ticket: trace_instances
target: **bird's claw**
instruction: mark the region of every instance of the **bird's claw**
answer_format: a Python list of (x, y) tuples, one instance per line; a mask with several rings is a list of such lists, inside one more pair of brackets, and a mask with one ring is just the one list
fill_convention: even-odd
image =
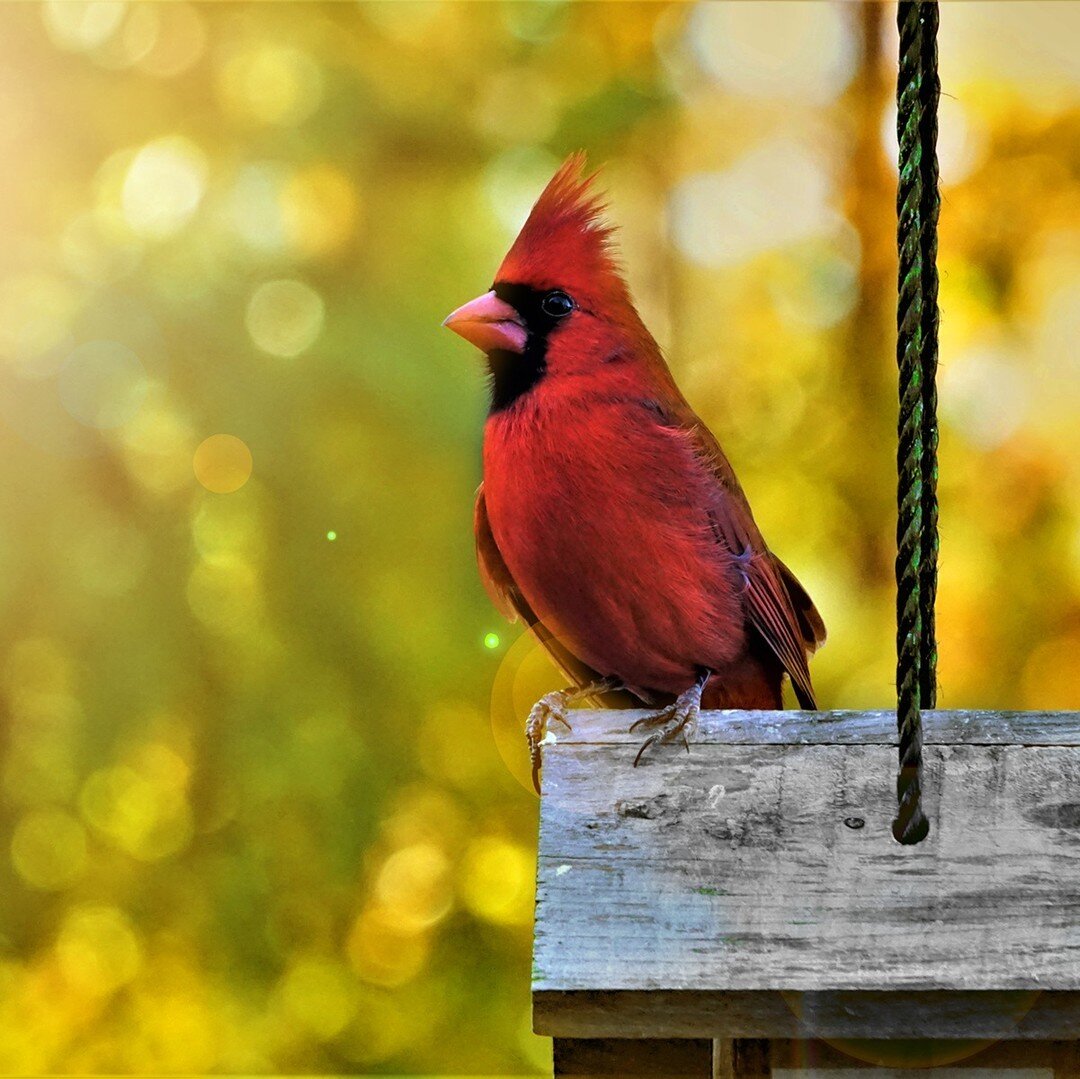
[(553, 691), (540, 698), (532, 708), (526, 721), (525, 732), (529, 748), (533, 787), (540, 794), (540, 781), (541, 747), (548, 733), (548, 725), (554, 721), (562, 724), (569, 732), (573, 729), (565, 713), (569, 705), (569, 694), (564, 691)]
[(641, 745), (634, 759), (633, 766), (637, 767), (643, 755), (653, 746), (670, 742), (681, 736), (684, 746), (689, 754), (689, 740), (696, 729), (700, 708), (702, 684), (698, 684), (679, 696), (673, 703), (644, 716), (631, 725), (630, 732), (643, 726), (656, 728)]
[(640, 746), (633, 763), (633, 767), (637, 767), (641, 758), (649, 748), (663, 740), (663, 736), (658, 732), (650, 735)]

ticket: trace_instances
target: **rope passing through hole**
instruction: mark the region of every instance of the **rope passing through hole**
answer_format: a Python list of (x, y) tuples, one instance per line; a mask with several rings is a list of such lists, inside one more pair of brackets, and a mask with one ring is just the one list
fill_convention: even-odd
[(937, 230), (939, 203), (936, 148), (939, 83), (937, 64), (938, 4), (933, 0), (899, 0), (897, 17), (900, 39), (897, 93), (897, 128), (899, 143), (899, 176), (897, 200), (899, 266), (897, 324), (897, 360), (899, 373), (897, 561), (897, 717), (899, 734), (898, 809), (892, 835), (902, 844), (916, 844), (927, 836), (930, 826), (921, 805), (923, 771), (921, 709), (934, 706), (936, 695), (936, 653), (934, 607), (938, 556), (936, 373), (938, 354), (938, 317)]

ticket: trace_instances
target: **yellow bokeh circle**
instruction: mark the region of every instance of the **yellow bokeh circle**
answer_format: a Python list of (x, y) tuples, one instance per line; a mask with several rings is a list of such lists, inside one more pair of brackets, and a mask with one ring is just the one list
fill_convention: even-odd
[(356, 191), (346, 172), (329, 163), (317, 163), (295, 173), (289, 178), (280, 194), (282, 221), (291, 245), (305, 255), (321, 255), (338, 248), (353, 234), (359, 214), (359, 204)]
[(479, 919), (501, 925), (529, 925), (532, 919), (536, 865), (535, 857), (522, 846), (506, 839), (492, 836), (475, 838), (467, 849), (461, 867), (460, 888), (464, 906)]
[(207, 438), (198, 446), (194, 454), (193, 467), (197, 480), (208, 490), (215, 493), (231, 493), (240, 489), (251, 476), (253, 465), (252, 454), (245, 442), (236, 436), (228, 434), (217, 434)]
[[(506, 650), (501, 659), (492, 684), (490, 717), (495, 744), (509, 772), (527, 792), (534, 793), (525, 729), (526, 718), (534, 704), (546, 693), (566, 686), (566, 679), (559, 672), (543, 644), (530, 631), (520, 635)], [(556, 737), (562, 728), (554, 727)]]
[(409, 932), (418, 932), (440, 921), (449, 913), (452, 898), (448, 883), (449, 863), (441, 848), (431, 843), (415, 843), (399, 849), (387, 858), (377, 878), (374, 891), (379, 902), (389, 912), (393, 912), (399, 926)]
[(11, 843), (11, 858), (14, 869), (21, 879), (32, 887), (43, 890), (61, 890), (74, 884), (83, 874), (87, 860), (86, 834), (81, 824), (67, 812), (58, 808), (47, 807), (31, 811), (21, 818), (15, 828)]
[(347, 953), (352, 967), (360, 978), (370, 984), (393, 988), (403, 985), (417, 976), (424, 967), (430, 948), (428, 933), (414, 931), (415, 923), (408, 921), (402, 922), (396, 913), (381, 906), (367, 908), (358, 916), (350, 932), (347, 942)]
[(328, 1040), (339, 1034), (349, 1022), (357, 1008), (357, 989), (355, 981), (346, 967), (333, 959), (318, 955), (300, 957), (280, 981), (279, 988), (280, 999), (285, 1009), (298, 1024), (312, 1034), (318, 1040)]
[(88, 905), (74, 908), (65, 916), (56, 944), (56, 953), (61, 973), (68, 984), (93, 997), (106, 996), (135, 978), (141, 963), (141, 950), (137, 937), (127, 916), (115, 906)]
[(280, 279), (265, 282), (256, 289), (249, 301), (246, 313), (246, 325), (253, 342), (263, 351), (275, 356), (289, 358), (297, 356), (310, 347), (321, 333), (325, 319), (325, 304), (319, 293), (304, 282), (291, 279)]

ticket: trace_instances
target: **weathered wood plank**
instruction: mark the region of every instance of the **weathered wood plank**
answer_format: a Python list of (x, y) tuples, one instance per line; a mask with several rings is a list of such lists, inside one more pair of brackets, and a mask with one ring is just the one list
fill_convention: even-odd
[(926, 808), (935, 826), (927, 842), (902, 849), (891, 838), (893, 753), (885, 746), (697, 746), (695, 752), (631, 769), (614, 746), (569, 746), (548, 755), (542, 814), (535, 950), (538, 989), (947, 989), (1080, 989), (1080, 753), (1057, 747), (928, 746)]
[(833, 1045), (823, 1042), (776, 1041), (769, 1043), (773, 1068), (772, 1079), (834, 1079), (839, 1072), (854, 1079), (898, 1079), (911, 1074), (910, 1069), (934, 1068), (933, 1076), (948, 1079), (1055, 1079), (1068, 1073), (1061, 1070), (1073, 1050), (1073, 1043), (1051, 1042), (1007, 1042), (920, 1040), (893, 1042), (875, 1040), (843, 1041)]
[(1054, 1079), (1080, 1079), (1080, 1043), (1074, 1040), (1058, 1042), (1051, 1045), (1052, 1054), (1051, 1061)]
[(796, 993), (773, 991), (743, 992), (692, 990), (656, 991), (534, 991), (533, 995), (534, 1030), (539, 1034), (585, 1037), (611, 1036), (616, 1030), (624, 1037), (684, 1038), (710, 1036), (715, 1038), (850, 1039), (873, 1037), (885, 1039), (928, 1038), (1042, 1041), (1073, 1038), (1080, 1034), (1080, 992), (1021, 992), (939, 991), (921, 992), (893, 991)]
[(558, 1079), (597, 1077), (631, 1079), (650, 1077), (672, 1079), (712, 1079), (712, 1042), (707, 1039), (589, 1039), (555, 1038), (553, 1049), (554, 1076)]
[(715, 1041), (713, 1057), (713, 1079), (773, 1079), (771, 1043), (766, 1040), (754, 1039), (723, 1039)]
[(934, 1068), (934, 1076), (943, 1079), (1038, 1079), (1078, 1079), (1076, 1042), (1006, 1042), (984, 1043), (917, 1040), (903, 1043), (867, 1040), (859, 1042), (845, 1042), (835, 1046), (820, 1042), (771, 1042), (770, 1048), (773, 1065), (771, 1079), (834, 1079), (838, 1072), (876, 1079), (900, 1079), (914, 1068)]
[[(1065, 1037), (1080, 1032), (1080, 981), (1080, 760), (1077, 713), (1006, 724), (1021, 744), (997, 745), (994, 715), (943, 713), (929, 726), (925, 805), (934, 825), (927, 842), (903, 849), (891, 837), (895, 756), (883, 724), (891, 713), (817, 723), (813, 741), (790, 713), (770, 729), (748, 713), (710, 713), (690, 754), (671, 746), (631, 769), (623, 713), (577, 714), (574, 735), (545, 748), (534, 973), (537, 1030), (560, 1035), (681, 1036), (908, 1036)], [(886, 1026), (842, 997), (889, 990), (907, 993), (906, 1002)], [(1051, 989), (1055, 1005), (1022, 1030), (1032, 999)], [(669, 994), (669, 1007), (655, 1008), (657, 994)]]
[[(897, 736), (894, 711), (821, 711), (750, 711), (730, 710), (702, 712), (693, 743), (752, 744), (896, 744)], [(924, 741), (939, 744), (1032, 745), (1080, 746), (1080, 712), (1001, 712), (981, 710), (943, 710), (923, 712)], [(571, 711), (572, 733), (558, 727), (554, 733), (555, 742), (571, 744), (614, 744), (638, 747), (643, 739), (641, 732), (629, 732), (629, 726), (646, 713), (638, 710), (581, 710)]]

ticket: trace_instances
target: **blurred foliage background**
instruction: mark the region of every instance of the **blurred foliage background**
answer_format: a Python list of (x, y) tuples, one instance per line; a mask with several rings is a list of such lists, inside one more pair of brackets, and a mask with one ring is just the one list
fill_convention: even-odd
[[(521, 781), (520, 725), (530, 698), (558, 681), (488, 606), (473, 568), (471, 516), (485, 403), (480, 357), (438, 326), (445, 313), (485, 287), (534, 196), (566, 152), (584, 146), (603, 173), (636, 295), (691, 401), (724, 442), (771, 543), (809, 585), (831, 630), (813, 673), (826, 707), (888, 707), (892, 701), (894, 173), (892, 6), (872, 4), (570, 3), (153, 4), (67, 1), (0, 6), (0, 695), (0, 1072), (255, 1072), (542, 1073), (551, 1047), (530, 1033), (528, 982), (536, 801)], [(942, 457), (941, 702), (948, 707), (1076, 708), (1080, 699), (1080, 6), (1046, 3), (945, 4), (942, 16)]]

